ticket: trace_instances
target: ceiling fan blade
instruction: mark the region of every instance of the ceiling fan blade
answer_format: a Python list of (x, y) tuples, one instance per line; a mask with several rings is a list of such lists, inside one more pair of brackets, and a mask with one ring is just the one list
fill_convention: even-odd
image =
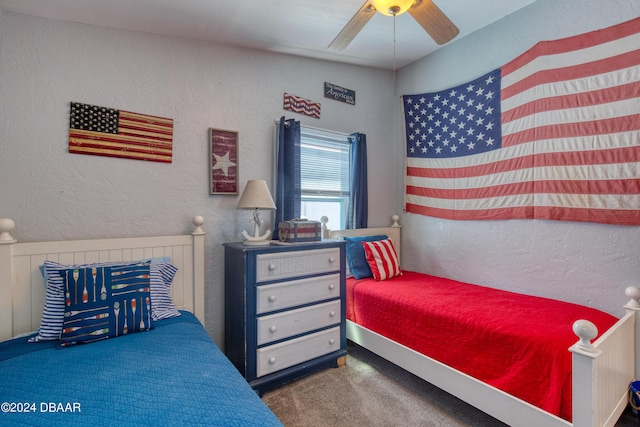
[(375, 15), (376, 11), (369, 1), (366, 1), (362, 7), (358, 11), (329, 45), (328, 48), (337, 51), (341, 51), (345, 49), (374, 15)]
[(450, 41), (459, 34), (459, 30), (447, 16), (434, 4), (432, 0), (418, 0), (408, 11), (412, 16), (434, 40), (437, 44), (441, 45)]

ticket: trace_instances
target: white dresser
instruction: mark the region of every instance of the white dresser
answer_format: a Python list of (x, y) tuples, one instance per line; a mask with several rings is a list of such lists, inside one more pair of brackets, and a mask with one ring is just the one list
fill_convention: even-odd
[(256, 391), (261, 395), (267, 390), (323, 368), (342, 366), (346, 360), (345, 311), (345, 247), (343, 241), (330, 241), (284, 245), (273, 244), (265, 247), (252, 247), (237, 243), (225, 244), (225, 353)]

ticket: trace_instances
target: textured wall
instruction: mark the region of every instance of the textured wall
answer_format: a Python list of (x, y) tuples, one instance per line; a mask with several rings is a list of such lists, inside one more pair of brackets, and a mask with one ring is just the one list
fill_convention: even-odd
[[(250, 213), (235, 211), (236, 197), (208, 195), (208, 127), (237, 130), (240, 134), (240, 182), (255, 178), (271, 180), (273, 119), (295, 116), (281, 109), (284, 91), (322, 102), (322, 120), (299, 117), (303, 124), (345, 132), (359, 131), (367, 133), (369, 146), (370, 226), (387, 225), (390, 214), (399, 212), (402, 205), (403, 169), (402, 138), (392, 112), (399, 113), (399, 103), (393, 102), (391, 72), (230, 48), (205, 43), (33, 18), (0, 11), (0, 216), (16, 220), (16, 236), (22, 241), (180, 233), (188, 231), (191, 217), (198, 213), (205, 217), (207, 264), (207, 328), (218, 344), (223, 344), (223, 279), (222, 242), (238, 240), (242, 229), (250, 229)], [(403, 214), (405, 266), (459, 279), (580, 302), (620, 314), (624, 287), (640, 282), (639, 248), (640, 232), (637, 228), (544, 221), (458, 222)], [(398, 93), (416, 93), (445, 88), (477, 76), (509, 61), (539, 40), (559, 38), (611, 25), (640, 15), (640, 3), (626, 1), (538, 0), (534, 5), (451, 45), (398, 73)], [(69, 101), (83, 102), (174, 118), (174, 162), (168, 164), (67, 154)], [(357, 91), (356, 107), (323, 99), (322, 86), (325, 80)]]
[[(372, 195), (370, 222), (375, 225), (386, 224), (394, 209), (394, 189), (393, 146), (388, 144), (393, 132), (380, 117), (392, 117), (392, 106), (387, 102), (393, 90), (390, 72), (219, 46), (205, 43), (95, 27), (0, 12), (0, 193), (0, 216), (16, 220), (16, 237), (24, 241), (182, 233), (189, 231), (192, 215), (199, 214), (205, 217), (207, 265), (206, 313), (208, 330), (218, 344), (223, 345), (223, 242), (240, 240), (242, 229), (251, 230), (251, 212), (236, 210), (237, 196), (209, 196), (207, 129), (212, 127), (239, 131), (241, 189), (248, 179), (265, 179), (271, 183), (274, 121), (283, 115), (300, 119), (303, 124), (344, 132), (362, 131), (368, 135)], [(173, 164), (166, 164), (67, 153), (70, 100), (175, 119)], [(322, 103), (322, 118), (318, 120), (283, 111), (283, 94), (287, 92)], [(325, 80), (357, 91), (356, 107), (322, 98)]]
[[(621, 307), (625, 302), (624, 289), (631, 285), (640, 285), (640, 227), (619, 227), (598, 224), (532, 220), (490, 221), (446, 221), (406, 213), (403, 217), (404, 231), (403, 255), (406, 267), (457, 279), (595, 306), (616, 315), (624, 313)], [(538, 0), (533, 4), (505, 18), (499, 22), (451, 44), (432, 55), (402, 70), (399, 77), (401, 93), (411, 94), (435, 91), (463, 83), (501, 66), (542, 40), (552, 40), (603, 28), (640, 16), (640, 2), (601, 0)], [(398, 194), (398, 205), (402, 196)]]

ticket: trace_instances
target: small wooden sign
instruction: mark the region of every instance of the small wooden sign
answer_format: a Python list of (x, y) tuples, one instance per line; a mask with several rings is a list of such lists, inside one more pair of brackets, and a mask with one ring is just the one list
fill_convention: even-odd
[(321, 104), (307, 99), (296, 96), (291, 94), (285, 93), (284, 98), (283, 108), (286, 110), (309, 116), (315, 118), (320, 119)]
[(355, 105), (356, 101), (356, 94), (354, 90), (347, 89), (340, 86), (335, 85), (331, 83), (325, 82), (324, 85), (324, 97), (328, 98), (346, 103), (351, 105)]

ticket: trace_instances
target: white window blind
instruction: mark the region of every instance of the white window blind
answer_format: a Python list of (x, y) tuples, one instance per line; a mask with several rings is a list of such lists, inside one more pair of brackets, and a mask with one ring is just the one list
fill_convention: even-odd
[(301, 148), (300, 152), (301, 162), (302, 215), (310, 219), (318, 219), (322, 216), (329, 216), (329, 228), (342, 228), (348, 203), (350, 172), (350, 144), (348, 140), (348, 135), (339, 133), (301, 126)]

